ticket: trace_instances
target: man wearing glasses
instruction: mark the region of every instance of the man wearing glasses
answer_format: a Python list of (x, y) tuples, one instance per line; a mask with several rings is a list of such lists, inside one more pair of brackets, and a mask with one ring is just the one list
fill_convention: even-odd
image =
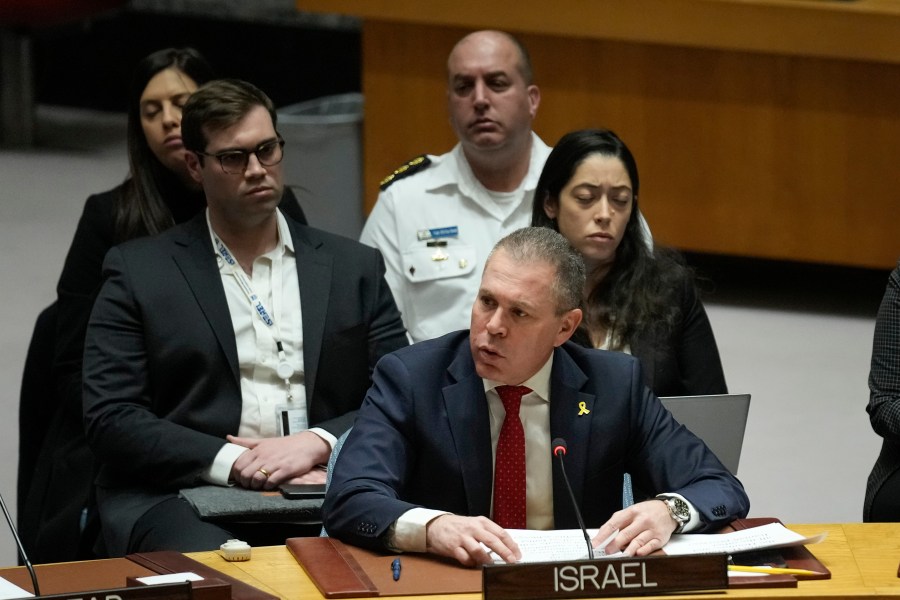
[(97, 479), (97, 497), (106, 549), (112, 557), (139, 551), (213, 549), (234, 536), (258, 543), (282, 543), (286, 532), (278, 531), (275, 539), (255, 538), (253, 529), (203, 523), (177, 490), (203, 484), (234, 485), (252, 489), (273, 489), (284, 483), (315, 483), (325, 481), (321, 465), (326, 463), (336, 439), (349, 427), (370, 383), (370, 375), (379, 357), (407, 344), (400, 316), (386, 283), (381, 254), (356, 242), (300, 225), (276, 209), (282, 194), (283, 139), (277, 134), (274, 108), (267, 95), (248, 83), (222, 79), (199, 88), (184, 107), (182, 125), (188, 171), (205, 192), (207, 212), (159, 236), (137, 240), (112, 249), (106, 257), (103, 283), (88, 326), (84, 366), (84, 415), (88, 441), (102, 464)]

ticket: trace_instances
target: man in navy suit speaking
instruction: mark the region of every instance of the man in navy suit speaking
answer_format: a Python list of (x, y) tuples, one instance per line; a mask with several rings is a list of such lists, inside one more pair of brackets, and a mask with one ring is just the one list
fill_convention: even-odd
[[(643, 556), (663, 546), (673, 532), (709, 531), (746, 514), (750, 503), (741, 485), (698, 438), (677, 423), (642, 382), (639, 361), (627, 354), (582, 348), (567, 341), (582, 321), (581, 301), (585, 280), (584, 262), (563, 237), (546, 228), (524, 228), (498, 241), (487, 262), (472, 313), (470, 331), (456, 332), (388, 354), (377, 364), (370, 389), (337, 462), (322, 512), (329, 535), (362, 547), (431, 553), (451, 557), (468, 566), (491, 561), (485, 546), (510, 563), (521, 557), (506, 528), (566, 529), (579, 527), (558, 462), (552, 459), (551, 439), (567, 440), (566, 469), (587, 526), (601, 528), (593, 540), (595, 546), (618, 530), (605, 549)], [(631, 473), (635, 486), (656, 496), (622, 509), (622, 480), (625, 472)]]

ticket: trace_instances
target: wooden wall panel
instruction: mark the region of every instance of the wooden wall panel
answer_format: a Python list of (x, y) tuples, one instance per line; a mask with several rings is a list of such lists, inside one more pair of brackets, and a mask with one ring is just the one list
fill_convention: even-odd
[[(543, 98), (534, 129), (551, 145), (567, 130), (604, 125), (618, 132), (634, 151), (641, 171), (641, 205), (658, 240), (686, 250), (879, 268), (892, 268), (900, 254), (900, 167), (900, 63), (810, 56), (517, 32), (531, 52)], [(407, 23), (369, 18), (363, 25), (363, 89), (367, 101), (364, 128), (366, 207), (374, 205), (379, 180), (405, 161), (424, 152), (443, 153), (455, 143), (446, 114), (445, 61), (451, 46), (470, 29), (441, 24)]]

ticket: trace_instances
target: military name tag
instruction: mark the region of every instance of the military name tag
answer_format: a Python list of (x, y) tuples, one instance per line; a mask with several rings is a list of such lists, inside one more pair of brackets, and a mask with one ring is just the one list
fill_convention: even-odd
[(452, 226), (446, 227), (417, 230), (417, 239), (420, 241), (424, 241), (445, 238), (458, 237), (459, 229), (457, 226)]

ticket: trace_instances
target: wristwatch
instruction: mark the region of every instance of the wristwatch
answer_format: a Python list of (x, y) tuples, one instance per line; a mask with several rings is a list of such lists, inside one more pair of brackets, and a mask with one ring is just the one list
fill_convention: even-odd
[(663, 501), (666, 505), (672, 518), (677, 524), (677, 526), (673, 533), (677, 534), (682, 532), (685, 526), (691, 518), (690, 508), (686, 502), (680, 498), (672, 495), (661, 494), (656, 496), (656, 499)]

